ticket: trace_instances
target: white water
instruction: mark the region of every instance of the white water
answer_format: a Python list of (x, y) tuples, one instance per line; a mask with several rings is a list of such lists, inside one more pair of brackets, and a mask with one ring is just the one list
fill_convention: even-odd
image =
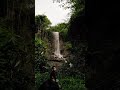
[(59, 32), (52, 32), (53, 34), (54, 40), (53, 38), (54, 42), (54, 58), (63, 58), (63, 54), (62, 56), (60, 52), (60, 47), (59, 36)]

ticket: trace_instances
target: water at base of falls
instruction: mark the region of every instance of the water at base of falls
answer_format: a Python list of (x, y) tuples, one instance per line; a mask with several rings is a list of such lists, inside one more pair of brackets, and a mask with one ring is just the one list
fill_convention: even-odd
[(63, 58), (63, 55), (59, 54), (54, 54), (54, 58)]

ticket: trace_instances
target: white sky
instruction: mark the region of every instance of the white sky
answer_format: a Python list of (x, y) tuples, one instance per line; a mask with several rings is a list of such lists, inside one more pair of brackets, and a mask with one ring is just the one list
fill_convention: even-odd
[(51, 22), (52, 24), (52, 26), (57, 24), (60, 23), (64, 22), (69, 19), (68, 13), (71, 11), (68, 9), (65, 10), (64, 8), (60, 8), (59, 4), (60, 5), (59, 3), (53, 3), (53, 0), (35, 0), (35, 15), (39, 15), (37, 14), (41, 15), (42, 14), (46, 15)]

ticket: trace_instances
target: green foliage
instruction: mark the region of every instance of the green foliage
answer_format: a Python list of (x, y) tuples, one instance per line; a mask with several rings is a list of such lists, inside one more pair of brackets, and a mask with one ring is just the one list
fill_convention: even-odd
[[(70, 58), (69, 63), (71, 62), (73, 65), (72, 69), (71, 67), (70, 69), (68, 64), (66, 64), (63, 68), (63, 73), (67, 75), (71, 75), (76, 74), (74, 75), (78, 74), (81, 75), (84, 80), (85, 63), (85, 58), (87, 47), (86, 42), (83, 42), (79, 40), (75, 40), (76, 39), (72, 38), (74, 40), (71, 40), (71, 41), (68, 45), (66, 42), (66, 47), (67, 47), (71, 48), (69, 49), (72, 53), (70, 54), (72, 54), (72, 58)], [(72, 24), (72, 22), (74, 22), (76, 26), (80, 24), (77, 24), (82, 21), (78, 21), (78, 23), (76, 23), (76, 17), (78, 17), (77, 19), (81, 16), (85, 15), (84, 14), (85, 6), (85, 0), (66, 0), (67, 6), (68, 7), (71, 9), (71, 17), (69, 21), (68, 28), (68, 30), (67, 35), (69, 31), (70, 33), (71, 28)], [(73, 29), (77, 27), (72, 27), (73, 28), (72, 30), (71, 36), (68, 37), (72, 37), (72, 33), (76, 33), (77, 30), (75, 29)], [(66, 7), (66, 5), (62, 6), (65, 7)], [(69, 38), (68, 41), (70, 41), (70, 40)], [(78, 30), (79, 32), (79, 29)], [(79, 39), (79, 36), (78, 37)]]
[(35, 36), (35, 71), (40, 71), (39, 67), (41, 63), (42, 64), (46, 65), (47, 60), (46, 53), (48, 49), (48, 39), (50, 35), (49, 34), (48, 28), (50, 27), (51, 23), (49, 19), (48, 20), (47, 16), (43, 15), (39, 15), (35, 16), (35, 21), (36, 27), (38, 31)]
[(59, 23), (61, 24), (57, 24), (56, 26), (51, 26), (50, 31), (53, 31), (62, 32), (66, 31), (68, 26), (67, 27), (67, 23)]
[[(0, 49), (0, 68), (1, 66), (0, 71), (1, 72), (0, 79), (1, 79), (0, 84), (2, 85), (1, 89), (2, 87), (8, 89), (13, 88), (15, 89), (17, 87), (22, 88), (26, 88), (28, 84), (32, 84), (30, 85), (34, 84), (31, 82), (33, 78), (29, 77), (30, 72), (31, 71), (24, 69), (30, 65), (29, 61), (30, 62), (32, 62), (30, 58), (33, 56), (31, 52), (32, 50), (33, 49), (29, 50), (29, 48), (30, 47), (31, 47), (30, 43), (26, 42), (26, 44), (24, 39), (20, 36), (14, 33), (16, 32), (12, 31), (9, 31), (8, 27), (4, 27), (4, 29), (1, 25), (0, 27), (0, 39), (1, 37), (0, 42), (1, 42)], [(29, 45), (29, 47), (27, 46)], [(29, 65), (26, 65), (27, 64)]]
[(61, 5), (60, 6), (66, 9), (70, 9), (69, 8), (71, 9), (71, 13), (72, 17), (76, 17), (77, 15), (81, 13), (82, 14), (84, 12), (85, 8), (85, 0), (58, 0), (54, 0), (54, 3), (56, 1), (57, 3), (61, 3)]
[(59, 23), (61, 24), (57, 24), (56, 26), (51, 26), (49, 30), (49, 31), (53, 31), (60, 32), (60, 35), (65, 42), (67, 39), (68, 28), (68, 24), (66, 23)]
[(65, 42), (65, 49), (67, 50), (71, 50), (72, 48), (72, 44), (69, 42)]
[(47, 47), (46, 43), (44, 41), (37, 37), (35, 37), (35, 70), (38, 71), (39, 71), (39, 65), (42, 63), (46, 64), (47, 60), (45, 54)]
[(36, 90), (38, 90), (38, 89), (42, 83), (46, 81), (48, 78), (49, 80), (49, 73), (47, 72), (45, 73), (36, 73), (35, 76), (35, 80)]
[(74, 15), (78, 15), (79, 12), (82, 12), (83, 13), (85, 6), (85, 0), (71, 0), (72, 6), (73, 17)]
[(35, 17), (35, 22), (36, 26), (41, 28), (42, 29), (46, 29), (50, 24), (51, 26), (51, 23), (49, 19), (48, 19), (46, 15), (38, 15), (36, 16)]
[[(68, 62), (63, 64), (62, 68), (60, 69), (60, 73), (64, 76), (69, 76), (74, 77), (78, 76), (77, 77), (79, 76), (80, 79), (85, 80), (85, 60), (87, 49), (86, 44), (82, 42), (78, 42), (78, 45), (75, 46), (70, 43), (66, 43), (69, 45), (67, 47), (71, 48), (69, 50), (72, 52)], [(72, 66), (71, 68), (69, 64), (70, 64), (71, 62)]]
[[(60, 36), (62, 37), (63, 41), (65, 41), (66, 45), (65, 43), (65, 48), (70, 50), (72, 52), (73, 58), (69, 60), (73, 65), (72, 69), (71, 67), (70, 69), (69, 64), (66, 64), (61, 68), (60, 73), (62, 75), (59, 75), (60, 84), (61, 84), (63, 90), (75, 90), (73, 89), (80, 90), (85, 90), (85, 83), (84, 85), (85, 77), (85, 73), (84, 75), (85, 68), (84, 70), (85, 61), (86, 45), (82, 44), (84, 43), (79, 42), (76, 44), (71, 43), (67, 40), (68, 34), (68, 30), (71, 23), (70, 21), (74, 21), (74, 18), (78, 16), (80, 16), (84, 14), (85, 2), (85, 0), (67, 0), (68, 6), (69, 4), (68, 8), (71, 8), (72, 12), (70, 13), (72, 14), (71, 19), (69, 22), (70, 23), (61, 23), (55, 26), (51, 26), (48, 30), (49, 31), (53, 31), (60, 32)], [(48, 73), (44, 73), (46, 74), (36, 74), (36, 84), (37, 86), (35, 87), (39, 87), (39, 83), (40, 85), (44, 80), (48, 79)], [(44, 46), (43, 40), (39, 40), (37, 41), (42, 44), (41, 45), (43, 48)], [(41, 49), (41, 51), (45, 51), (43, 50)], [(38, 21), (40, 20), (36, 21), (39, 23)], [(63, 6), (64, 7), (65, 3)], [(75, 46), (76, 45), (78, 46)], [(44, 60), (44, 57), (43, 58)]]
[(5, 5), (5, 8), (1, 7), (4, 9), (4, 12), (8, 12), (2, 17), (0, 17), (0, 73), (0, 85), (1, 85), (0, 89), (3, 90), (14, 90), (18, 89), (23, 90), (32, 90), (34, 87), (34, 68), (33, 70), (34, 64), (34, 46), (33, 44), (34, 40), (33, 40), (31, 35), (33, 35), (32, 28), (33, 24), (32, 22), (32, 18), (34, 14), (34, 12), (31, 12), (34, 7), (34, 0), (29, 0), (29, 3), (28, 0), (14, 0), (10, 1), (8, 0), (4, 0), (5, 3), (4, 2), (3, 6)]
[(35, 37), (35, 46), (40, 45), (42, 45), (45, 49), (47, 46), (47, 44), (42, 40), (36, 36)]
[[(60, 73), (59, 73), (58, 77), (59, 81), (60, 86), (61, 84), (62, 89), (60, 90), (75, 90), (73, 89), (80, 90), (85, 90), (85, 80), (84, 80), (79, 77), (76, 76), (80, 76), (78, 75), (75, 76), (77, 77), (68, 76), (70, 75), (65, 76)], [(49, 80), (49, 73), (48, 72), (41, 74), (42, 73), (37, 73), (35, 74), (35, 78), (36, 82), (35, 80), (36, 86), (36, 90), (38, 90), (38, 89), (42, 83), (46, 81), (48, 78)]]
[(61, 86), (62, 86), (62, 90), (85, 90), (85, 81), (81, 79), (76, 77), (66, 76), (58, 79), (61, 81), (59, 81)]
[(51, 24), (50, 20), (48, 19), (46, 15), (38, 15), (36, 16), (35, 17), (35, 23), (38, 24), (44, 24), (42, 25), (47, 26)]

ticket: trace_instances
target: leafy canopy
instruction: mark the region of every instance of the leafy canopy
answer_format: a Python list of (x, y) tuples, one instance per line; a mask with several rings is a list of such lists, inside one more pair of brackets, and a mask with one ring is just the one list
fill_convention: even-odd
[(35, 22), (36, 26), (43, 27), (41, 28), (46, 28), (51, 25), (51, 23), (49, 19), (48, 19), (46, 15), (39, 15), (35, 16)]

